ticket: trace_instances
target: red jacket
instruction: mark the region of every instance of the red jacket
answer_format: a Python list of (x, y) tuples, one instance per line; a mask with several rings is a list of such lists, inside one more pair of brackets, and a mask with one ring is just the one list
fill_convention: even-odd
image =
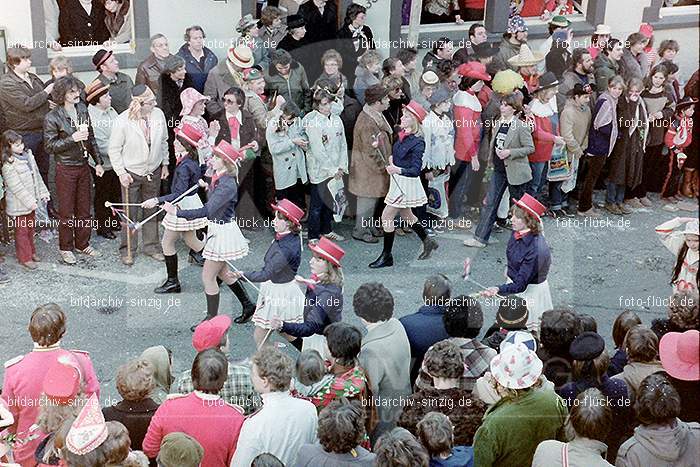
[(16, 443), (13, 452), (15, 460), (20, 463), (29, 460), (33, 460), (36, 447), (46, 435), (38, 431), (29, 434), (30, 427), (35, 423), (39, 413), (39, 404), (44, 378), (51, 365), (57, 361), (60, 356), (71, 355), (78, 361), (85, 384), (85, 391), (88, 396), (94, 393), (99, 397), (99, 382), (95, 373), (89, 354), (83, 351), (62, 349), (57, 345), (47, 347), (39, 347), (27, 354), (5, 362), (5, 371), (2, 392), (2, 396), (15, 419), (14, 425), (10, 427), (10, 431), (17, 434), (19, 439), (26, 439), (30, 434), (38, 437), (24, 444)]
[(530, 162), (548, 162), (551, 158), (555, 137), (558, 136), (558, 129), (552, 126), (551, 116), (553, 113), (547, 104), (543, 104), (539, 100), (535, 99), (530, 103), (533, 114), (533, 119), (532, 136), (535, 147), (535, 151), (527, 157)]
[(482, 108), (478, 98), (473, 94), (466, 91), (458, 91), (453, 98), (454, 107), (453, 111), (454, 117), (456, 138), (455, 145), (455, 158), (460, 161), (471, 162), (471, 158), (478, 153), (481, 135), (481, 129), (482, 125), (480, 116)]
[(523, 17), (533, 17), (542, 15), (545, 9), (545, 0), (524, 0), (525, 3), (520, 14)]
[(664, 143), (669, 148), (674, 148), (673, 152), (676, 153), (682, 152), (686, 148), (692, 143), (692, 129), (693, 123), (691, 118), (685, 117), (679, 118), (681, 119), (676, 118), (669, 127), (666, 133)]
[(222, 399), (195, 391), (187, 395), (171, 395), (158, 409), (152, 419), (142, 445), (144, 453), (150, 458), (155, 459), (159, 452), (162, 439), (168, 434), (174, 432), (183, 432), (195, 438), (204, 448), (204, 456), (200, 467), (214, 467), (229, 466), (236, 449), (239, 435), (244, 419), (242, 413)]

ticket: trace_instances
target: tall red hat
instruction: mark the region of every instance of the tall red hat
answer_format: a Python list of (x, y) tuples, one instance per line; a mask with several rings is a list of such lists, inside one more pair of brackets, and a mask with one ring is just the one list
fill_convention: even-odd
[(340, 260), (345, 256), (345, 251), (330, 240), (322, 236), (318, 242), (309, 244), (309, 249), (324, 259), (328, 261), (337, 267), (341, 267)]
[(79, 364), (75, 359), (67, 355), (59, 357), (49, 368), (44, 378), (42, 385), (42, 391), (49, 400), (61, 405), (66, 405), (75, 399), (80, 390), (81, 374)]
[(181, 127), (174, 130), (175, 135), (179, 136), (187, 141), (191, 144), (196, 147), (198, 146), (200, 141), (205, 135), (198, 129), (192, 125), (188, 123), (184, 123)]
[(239, 164), (244, 158), (243, 154), (226, 141), (222, 140), (220, 143), (213, 148), (213, 153), (218, 156), (227, 161), (235, 164)]
[(460, 76), (465, 77), (469, 77), (482, 80), (487, 80), (487, 81), (491, 79), (490, 75), (487, 73), (485, 65), (478, 61), (471, 61), (473, 62), (468, 62), (461, 65), (457, 68), (457, 72)]
[(271, 204), (271, 208), (275, 211), (279, 211), (281, 213), (296, 225), (300, 225), (302, 219), (304, 215), (304, 210), (300, 208), (292, 202), (286, 199), (282, 199), (275, 204)]
[(414, 100), (412, 100), (404, 106), (404, 109), (414, 115), (417, 119), (421, 124), (427, 115), (427, 111), (423, 107), (421, 104)]
[(541, 221), (541, 216), (543, 216), (546, 211), (546, 207), (540, 203), (537, 199), (526, 193), (525, 193), (520, 200), (513, 199), (514, 203), (532, 215), (537, 218), (538, 221)]

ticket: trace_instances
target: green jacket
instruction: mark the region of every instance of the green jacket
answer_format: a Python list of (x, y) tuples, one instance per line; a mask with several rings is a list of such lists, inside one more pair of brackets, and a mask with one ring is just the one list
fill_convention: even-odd
[(517, 398), (503, 398), (486, 411), (481, 427), (477, 431), (474, 438), (474, 467), (488, 467), (492, 466), (505, 467), (519, 467), (531, 465), (534, 453), (539, 443), (550, 438), (564, 441), (564, 424), (568, 412), (564, 402), (554, 391), (533, 389)]

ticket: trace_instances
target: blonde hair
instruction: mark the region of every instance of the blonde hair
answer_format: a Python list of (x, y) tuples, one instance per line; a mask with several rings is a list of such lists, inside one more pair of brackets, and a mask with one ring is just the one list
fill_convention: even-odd
[(317, 258), (323, 260), (325, 267), (325, 271), (318, 275), (320, 283), (325, 284), (334, 284), (342, 288), (344, 277), (341, 268), (334, 265), (324, 258), (317, 256)]
[(155, 386), (154, 371), (152, 364), (148, 361), (143, 359), (135, 359), (119, 367), (116, 378), (116, 383), (117, 389), (122, 398), (129, 401), (139, 401), (145, 399), (151, 392)]
[(62, 55), (53, 58), (49, 63), (50, 73), (53, 77), (55, 71), (63, 70), (67, 70), (67, 73), (70, 74), (74, 71), (68, 58)]

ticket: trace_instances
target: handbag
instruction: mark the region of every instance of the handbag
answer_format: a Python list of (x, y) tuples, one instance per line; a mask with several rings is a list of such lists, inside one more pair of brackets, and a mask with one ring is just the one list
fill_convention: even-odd
[(548, 170), (547, 179), (550, 181), (563, 181), (569, 179), (572, 174), (572, 166), (568, 159), (568, 156), (565, 145), (555, 145), (553, 149), (552, 156), (548, 164)]
[(428, 213), (440, 218), (446, 218), (448, 214), (449, 210), (448, 202), (446, 192), (446, 186), (449, 179), (449, 172), (446, 172), (434, 177), (433, 180), (428, 181), (428, 189), (426, 194), (428, 199), (428, 201), (426, 209)]

